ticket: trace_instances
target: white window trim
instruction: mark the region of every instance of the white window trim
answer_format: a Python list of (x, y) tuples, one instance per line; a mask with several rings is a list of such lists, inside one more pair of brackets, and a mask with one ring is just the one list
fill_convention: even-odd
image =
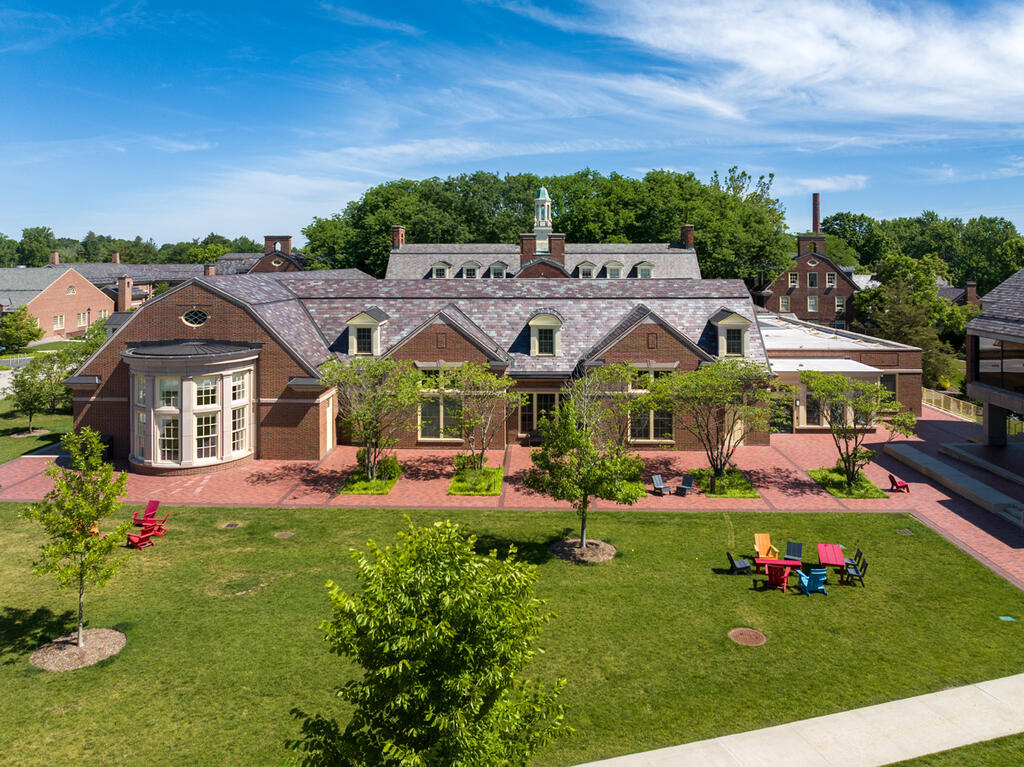
[[(595, 279), (600, 269), (596, 265), (588, 261), (584, 261), (577, 265), (577, 272), (580, 279)], [(589, 278), (583, 274), (584, 270), (590, 270)]]
[(461, 393), (453, 391), (442, 391), (435, 389), (422, 391), (422, 399), (437, 399), (439, 406), (439, 437), (425, 437), (422, 433), (422, 402), (416, 407), (417, 417), (417, 441), (433, 443), (462, 443), (462, 437), (445, 436), (444, 402), (445, 398), (461, 398)]
[[(737, 358), (749, 356), (750, 332), (750, 321), (739, 315), (733, 314), (715, 323), (718, 334), (718, 356), (723, 358), (728, 357)], [(742, 331), (743, 347), (743, 354), (727, 354), (727, 329), (738, 329)]]
[(53, 330), (61, 330), (65, 329), (65, 315), (63, 314), (53, 315)]
[(561, 403), (561, 393), (557, 391), (547, 390), (529, 390), (519, 392), (527, 396), (527, 404), (519, 406), (516, 413), (516, 422), (517, 435), (520, 439), (529, 436), (530, 432), (526, 432), (522, 431), (522, 413), (523, 407), (528, 407), (532, 415), (533, 431), (537, 431), (537, 423), (539, 419), (537, 407), (537, 394), (550, 394), (555, 396), (553, 412), (557, 412)]
[[(364, 312), (348, 321), (347, 325), (349, 335), (348, 352), (349, 356), (379, 356), (381, 352), (381, 328), (385, 323), (378, 322)], [(369, 328), (371, 332), (371, 353), (361, 353), (357, 351), (357, 328)]]
[[(644, 438), (633, 438), (632, 434), (633, 418), (638, 414), (630, 412), (629, 417), (629, 430), (628, 443), (638, 445), (670, 445), (675, 443), (674, 437), (664, 438), (655, 438), (651, 436)], [(653, 435), (654, 431), (654, 408), (643, 412), (648, 421), (647, 430), (648, 435)], [(674, 424), (674, 414), (672, 414), (672, 432), (675, 433)], [(643, 390), (637, 390), (638, 393)]]
[(787, 296), (780, 296), (780, 304), (779, 304), (781, 312), (791, 312), (791, 303), (790, 298), (787, 294)]
[[(649, 262), (640, 262), (635, 267), (636, 273), (638, 279), (649, 279), (654, 277), (654, 264)], [(647, 277), (642, 276), (642, 270), (647, 270), (649, 273)]]
[(826, 272), (826, 288), (835, 288), (837, 285), (837, 272)]
[(795, 288), (799, 287), (799, 272), (789, 272), (788, 287)]
[[(810, 271), (806, 273), (807, 283), (807, 289), (818, 289), (819, 285), (818, 276), (818, 271)], [(811, 280), (813, 274), (815, 283), (815, 284), (811, 286)]]
[(835, 297), (835, 311), (846, 311), (846, 297), (841, 295)]
[[(531, 334), (530, 341), (530, 356), (533, 357), (543, 356), (562, 357), (561, 332), (562, 324), (558, 318), (550, 314), (539, 314), (533, 318), (529, 322)], [(552, 329), (554, 338), (554, 353), (551, 355), (541, 355), (538, 350), (539, 346), (538, 330), (542, 328)]]
[[(819, 302), (817, 296), (807, 296), (807, 311), (817, 313), (819, 310)], [(811, 307), (812, 301), (814, 304), (814, 308)]]
[[(459, 271), (461, 278), (466, 279), (480, 279), (482, 272), (482, 267), (478, 262), (472, 261), (467, 261), (460, 266)], [(475, 269), (475, 275), (469, 278), (466, 274), (466, 269)]]
[[(605, 274), (606, 279), (621, 279), (622, 277), (624, 267), (622, 263), (615, 261), (606, 263), (604, 266)], [(611, 276), (608, 271), (614, 269), (618, 270), (618, 276)]]
[[(448, 278), (449, 274), (450, 264), (439, 262), (432, 265), (431, 270), (431, 278), (437, 279)], [(437, 271), (441, 271), (442, 275), (438, 276)]]

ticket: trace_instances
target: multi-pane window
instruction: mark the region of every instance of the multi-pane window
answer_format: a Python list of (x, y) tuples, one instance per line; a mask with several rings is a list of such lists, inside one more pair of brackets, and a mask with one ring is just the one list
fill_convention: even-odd
[(65, 325), (65, 321), (64, 314), (61, 314), (53, 316), (53, 330), (59, 330), (64, 329)]
[(135, 458), (140, 460), (144, 459), (144, 452), (147, 433), (146, 435), (147, 414), (143, 411), (135, 411), (135, 442), (133, 454)]
[(538, 355), (547, 356), (553, 356), (555, 352), (555, 330), (552, 328), (539, 328), (537, 331), (537, 351)]
[(663, 441), (672, 439), (672, 412), (668, 410), (651, 410), (631, 414), (630, 421), (630, 429), (631, 439), (635, 441)]
[(790, 288), (794, 288), (799, 287), (799, 274), (795, 272), (790, 272), (788, 278), (788, 284)]
[(217, 427), (218, 413), (196, 415), (195, 422), (195, 437), (196, 459), (217, 458), (218, 431)]
[[(246, 436), (247, 432), (247, 412), (248, 408), (244, 406), (232, 409), (231, 424), (231, 450), (235, 452), (246, 450), (247, 446)], [(330, 418), (327, 423), (331, 423)]]
[(75, 295), (77, 292), (76, 287), (73, 285), (69, 284), (66, 289), (66, 295)]
[(108, 316), (108, 310), (104, 309), (100, 309), (98, 313), (98, 318), (101, 319), (106, 319)]
[(242, 373), (236, 373), (232, 374), (231, 385), (232, 401), (239, 401), (247, 398), (246, 374)]
[(608, 267), (606, 270), (606, 274), (608, 278), (612, 279), (616, 279), (620, 278), (621, 274), (621, 269), (618, 267)]
[(780, 296), (780, 312), (787, 312), (791, 311), (790, 296)]
[(447, 269), (444, 267), (433, 267), (433, 277), (438, 279), (442, 279), (447, 277)]
[(836, 273), (832, 272), (828, 272), (826, 275), (826, 288), (835, 288), (837, 283), (837, 277)]
[(531, 393), (526, 395), (526, 401), (520, 406), (520, 434), (529, 434), (534, 430), (542, 417), (550, 415), (556, 411), (558, 403), (558, 393)]
[(217, 390), (218, 376), (195, 377), (196, 397), (196, 406), (202, 406), (217, 405)]
[(144, 376), (134, 376), (134, 400), (137, 405), (146, 405), (146, 380)]
[(809, 312), (818, 312), (818, 296), (808, 296), (807, 302), (808, 300), (807, 308)]
[(421, 400), (420, 411), (420, 439), (436, 439), (458, 437), (454, 432), (461, 410), (461, 399), (454, 396), (447, 396), (440, 393), (426, 396)]
[(493, 266), (490, 268), (491, 278), (504, 278), (505, 274), (505, 270), (503, 266)]
[(580, 267), (579, 274), (581, 278), (589, 279), (593, 277), (593, 269), (589, 267)]
[(77, 312), (77, 327), (83, 327), (87, 325), (87, 312)]
[(652, 277), (652, 271), (651, 267), (642, 266), (638, 268), (638, 274), (639, 278), (644, 279), (648, 279)]
[(475, 279), (477, 276), (477, 269), (474, 267), (463, 267), (463, 274), (464, 278), (471, 279)]
[(897, 374), (883, 374), (880, 378), (880, 384), (895, 397), (897, 388)]
[(165, 408), (173, 408), (177, 409), (180, 405), (180, 379), (176, 378), (157, 378), (157, 385), (158, 407)]
[(818, 272), (807, 272), (807, 288), (818, 288)]
[(158, 422), (158, 457), (160, 461), (176, 462), (180, 460), (180, 424), (178, 416), (162, 416)]
[(836, 312), (844, 312), (846, 308), (846, 300), (845, 296), (835, 296), (835, 308)]
[(743, 330), (736, 328), (726, 328), (726, 355), (743, 355)]
[(356, 327), (356, 354), (372, 354), (372, 329), (368, 327)]
[(812, 396), (808, 395), (805, 404), (805, 424), (819, 426), (821, 422), (821, 413), (820, 402)]

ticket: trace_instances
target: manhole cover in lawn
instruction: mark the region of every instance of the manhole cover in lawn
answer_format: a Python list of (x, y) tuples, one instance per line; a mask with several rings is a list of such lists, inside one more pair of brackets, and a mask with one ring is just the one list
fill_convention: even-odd
[(896, 532), (901, 535), (912, 535), (913, 533), (911, 530), (907, 529), (897, 529)]
[(294, 533), (290, 531), (280, 531), (274, 534), (276, 538), (288, 538), (294, 535)]
[(230, 523), (226, 523), (223, 527), (230, 529), (236, 528), (240, 525), (237, 523), (232, 522)]
[(735, 628), (730, 631), (728, 635), (730, 639), (738, 644), (746, 646), (758, 646), (763, 645), (766, 641), (766, 636), (761, 632), (757, 630), (749, 628)]

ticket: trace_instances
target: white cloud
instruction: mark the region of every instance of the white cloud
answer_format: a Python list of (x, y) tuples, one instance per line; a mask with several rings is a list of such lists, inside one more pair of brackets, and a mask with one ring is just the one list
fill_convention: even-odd
[(328, 3), (321, 3), (320, 8), (332, 18), (344, 24), (363, 27), (369, 27), (415, 35), (422, 34), (422, 30), (405, 23), (388, 19), (376, 17), (347, 8), (335, 6)]
[(216, 146), (216, 144), (208, 141), (200, 141), (190, 142), (158, 137), (154, 137), (151, 141), (153, 147), (161, 151), (170, 152), (187, 152), (200, 151), (210, 149)]
[(869, 177), (861, 174), (844, 174), (840, 175), (788, 179), (788, 178), (775, 178), (773, 185), (773, 193), (785, 196), (811, 192), (833, 192), (857, 190), (866, 188)]
[(713, 4), (658, 0), (588, 0), (589, 10), (579, 16), (555, 15), (524, 3), (497, 3), (507, 9), (564, 29), (623, 39), (651, 53), (696, 68), (695, 83), (725, 103), (742, 104), (748, 112), (759, 107), (788, 108), (793, 118), (837, 119), (918, 116), (970, 123), (1019, 121), (1024, 115), (1024, 8), (1018, 4), (992, 5), (984, 10), (967, 13), (936, 4), (907, 6), (857, 0), (827, 0), (809, 5), (799, 0), (723, 0)]

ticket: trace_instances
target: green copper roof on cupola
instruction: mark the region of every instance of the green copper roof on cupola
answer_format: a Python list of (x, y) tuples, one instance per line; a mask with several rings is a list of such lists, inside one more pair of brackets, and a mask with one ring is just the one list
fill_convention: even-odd
[(539, 191), (536, 197), (537, 200), (549, 200), (551, 199), (548, 192), (546, 188), (542, 186)]

